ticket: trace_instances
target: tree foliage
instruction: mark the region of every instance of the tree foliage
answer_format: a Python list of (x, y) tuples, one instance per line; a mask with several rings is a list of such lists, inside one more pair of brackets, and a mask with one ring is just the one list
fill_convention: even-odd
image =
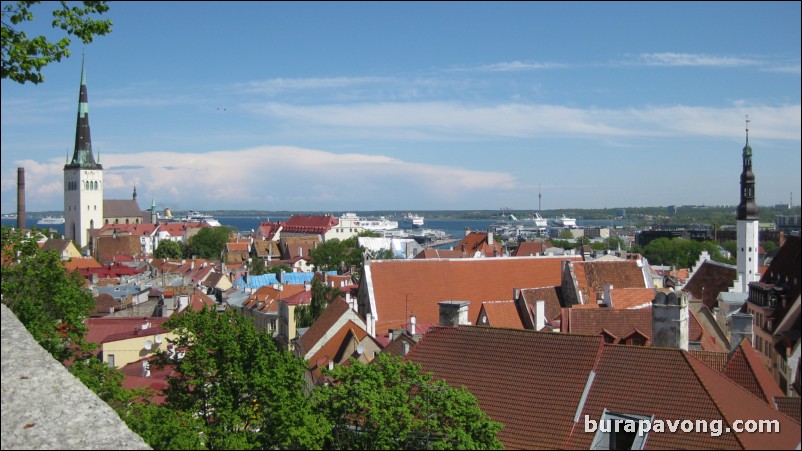
[(83, 322), (94, 307), (94, 301), (90, 293), (82, 288), (85, 280), (76, 273), (67, 273), (58, 254), (54, 251), (39, 249), (34, 239), (25, 235), (21, 231), (2, 226), (2, 302), (7, 305), (43, 348), (52, 354), (56, 360), (62, 361), (68, 358), (74, 350), (83, 346), (86, 327)]
[(219, 260), (225, 248), (230, 235), (234, 229), (230, 227), (222, 226), (217, 227), (204, 227), (195, 235), (189, 238), (187, 246), (187, 256), (196, 256), (200, 258), (214, 260)]
[(673, 266), (679, 268), (690, 268), (697, 262), (701, 252), (707, 250), (713, 260), (721, 262), (731, 263), (723, 257), (716, 243), (709, 241), (702, 242), (680, 238), (659, 238), (651, 242), (641, 250), (643, 254), (651, 264)]
[(309, 305), (300, 305), (295, 308), (295, 318), (297, 327), (310, 327), (322, 314), (331, 302), (339, 296), (343, 296), (343, 292), (338, 288), (329, 286), (316, 278), (313, 280), (311, 289), (312, 293), (311, 300)]
[(163, 259), (181, 259), (185, 254), (183, 244), (179, 242), (170, 240), (160, 240), (158, 246), (154, 252), (154, 258)]
[(91, 43), (95, 36), (101, 36), (111, 32), (112, 21), (94, 18), (110, 10), (106, 1), (83, 1), (81, 6), (69, 6), (67, 1), (61, 1), (52, 12), (52, 27), (66, 32), (66, 36), (53, 43), (44, 36), (29, 37), (23, 28), (35, 19), (32, 9), (42, 1), (18, 1), (16, 2), (4, 2), (2, 8), (2, 79), (8, 78), (21, 84), (28, 82), (38, 84), (45, 80), (41, 72), (46, 65), (52, 62), (59, 62), (62, 58), (70, 56), (69, 47), (71, 43), (70, 36), (76, 36), (85, 44)]
[(430, 373), (423, 373), (419, 365), (380, 353), (372, 364), (365, 365), (352, 360), (349, 365), (342, 365), (327, 373), (332, 380), (329, 385), (316, 388), (313, 394), (315, 404), (333, 426), (327, 447), (333, 449), (499, 449), (503, 446), (496, 437), (503, 425), (493, 421), (480, 409), (476, 398), (464, 389), (453, 388), (441, 380), (435, 381)]
[[(186, 355), (178, 362), (162, 353), (154, 362), (154, 366), (175, 365), (175, 376), (168, 378), (165, 407), (175, 412), (173, 416), (184, 421), (191, 417), (197, 418), (188, 424), (202, 435), (205, 449), (304, 448), (316, 448), (320, 446), (328, 428), (322, 418), (312, 410), (312, 405), (305, 393), (305, 363), (289, 354), (278, 351), (269, 335), (257, 331), (251, 320), (234, 311), (218, 312), (205, 309), (199, 312), (188, 312), (171, 318), (165, 325), (179, 336), (174, 345), (181, 349), (186, 348)], [(169, 439), (169, 434), (158, 433), (156, 439), (163, 441)], [(160, 443), (150, 443), (154, 447), (174, 445)], [(139, 424), (131, 427), (136, 430), (148, 426)], [(168, 415), (157, 411), (154, 415)]]

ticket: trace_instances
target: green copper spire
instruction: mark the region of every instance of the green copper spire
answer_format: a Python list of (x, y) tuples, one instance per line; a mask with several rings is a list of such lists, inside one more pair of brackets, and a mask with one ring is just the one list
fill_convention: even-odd
[(92, 152), (91, 139), (88, 114), (88, 99), (86, 83), (85, 67), (85, 63), (82, 59), (81, 83), (79, 93), (79, 106), (77, 119), (75, 145), (74, 151), (72, 159), (64, 168), (102, 169), (102, 166), (96, 161)]

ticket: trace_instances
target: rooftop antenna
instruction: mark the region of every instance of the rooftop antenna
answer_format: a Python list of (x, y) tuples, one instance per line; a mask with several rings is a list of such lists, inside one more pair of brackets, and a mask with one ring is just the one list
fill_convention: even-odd
[(538, 201), (538, 212), (541, 212), (541, 205), (542, 197), (541, 190), (541, 186), (539, 183)]

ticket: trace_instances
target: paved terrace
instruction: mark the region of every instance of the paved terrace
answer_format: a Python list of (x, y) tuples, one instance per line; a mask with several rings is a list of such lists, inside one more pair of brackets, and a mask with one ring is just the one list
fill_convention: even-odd
[(5, 449), (151, 449), (140, 437), (131, 431), (113, 410), (56, 361), (37, 343), (6, 305), (2, 305), (2, 423), (0, 448)]

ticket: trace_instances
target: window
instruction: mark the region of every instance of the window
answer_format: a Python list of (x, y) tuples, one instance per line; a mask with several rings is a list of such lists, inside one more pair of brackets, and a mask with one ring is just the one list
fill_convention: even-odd
[(605, 409), (597, 425), (596, 433), (590, 447), (593, 450), (642, 450), (648, 436), (648, 431), (640, 434), (638, 430), (643, 421), (653, 422), (654, 416), (650, 417), (641, 415), (617, 413)]
[(115, 368), (115, 355), (113, 354), (109, 354), (107, 360), (109, 367), (114, 368)]

